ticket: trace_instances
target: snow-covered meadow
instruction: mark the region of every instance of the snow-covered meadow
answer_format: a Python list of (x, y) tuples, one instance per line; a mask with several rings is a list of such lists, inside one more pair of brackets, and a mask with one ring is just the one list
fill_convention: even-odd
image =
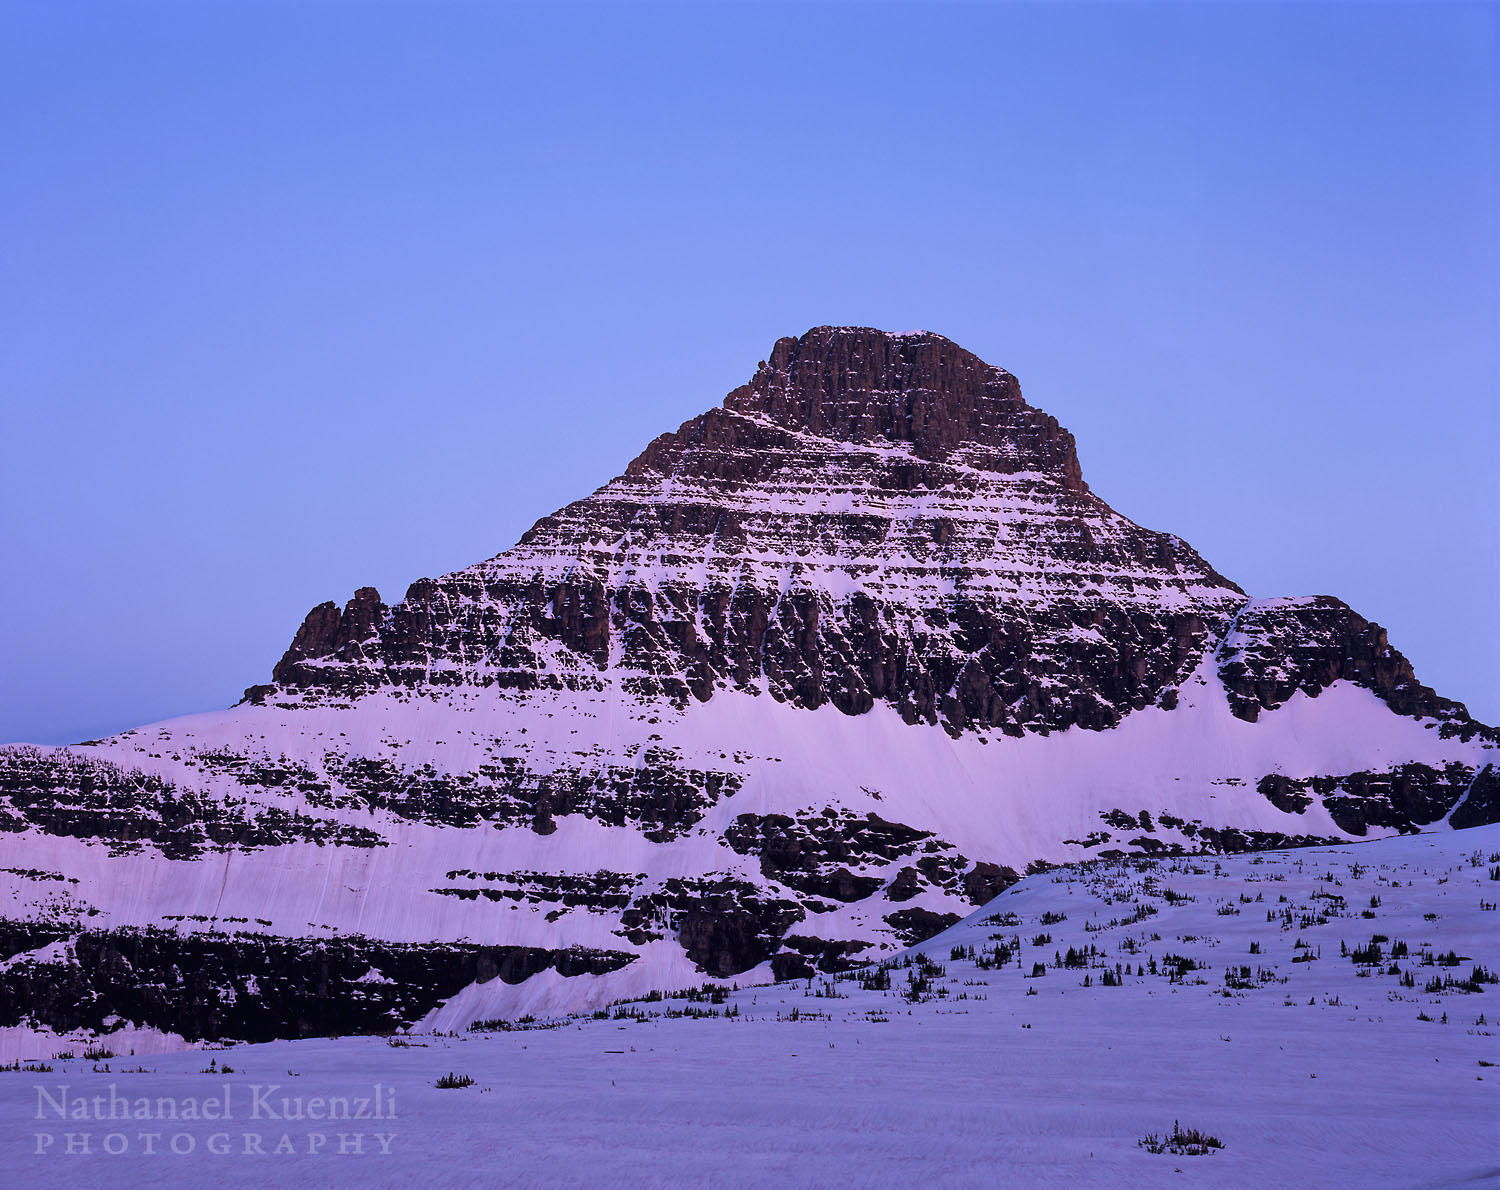
[[(880, 967), (838, 977), (639, 1001), (586, 1017), (400, 1038), (349, 1038), (159, 1053), (127, 1053), (129, 1038), (105, 1039), (113, 1056), (32, 1054), (45, 1069), (0, 1073), (0, 1152), (12, 1186), (184, 1184), (273, 1185), (961, 1185), (1500, 1186), (1500, 983), (1500, 826), (1335, 847), (1218, 858), (1106, 861), (1030, 876), (957, 926)], [(1177, 1121), (1222, 1143), (1203, 1155), (1148, 1151), (1144, 1138), (1167, 1139)], [(450, 1072), (474, 1083), (449, 1090), (434, 1085)]]

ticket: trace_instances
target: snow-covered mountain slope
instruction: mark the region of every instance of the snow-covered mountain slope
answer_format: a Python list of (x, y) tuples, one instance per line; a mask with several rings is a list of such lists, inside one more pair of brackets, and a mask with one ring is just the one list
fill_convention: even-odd
[[(593, 1185), (601, 1168), (620, 1186), (795, 1185), (1393, 1187), (1493, 1185), (1500, 1101), (1500, 931), (1500, 826), (1337, 846), (1234, 856), (1098, 861), (1030, 876), (945, 933), (866, 970), (747, 988), (712, 982), (581, 1016), (446, 1032), (481, 1005), (452, 1003), (404, 1037), (278, 1042), (213, 1052), (154, 1053), (161, 1039), (135, 1034), (109, 1040), (113, 1055), (85, 1057), (79, 1044), (52, 1036), (0, 1036), (10, 1053), (51, 1069), (0, 1073), (0, 1141), (16, 1184), (73, 1186), (110, 1177), (131, 1184), (261, 1184), (271, 1167), (279, 1184), (470, 1185), (476, 1180), (531, 1186)], [(109, 1106), (111, 1089), (131, 1106), (171, 1101), (179, 1119), (59, 1118), (53, 1103)], [(1197, 1154), (1170, 1142), (1176, 1124), (1214, 1139)], [(182, 1119), (185, 1103), (208, 1099), (216, 1119)], [(447, 1090), (434, 1085), (450, 1072), (473, 1084)]]
[(703, 978), (833, 971), (933, 934), (1012, 883), (1030, 864), (1126, 853), (1216, 852), (1490, 822), (1500, 818), (1495, 732), (1422, 685), (1382, 631), (1334, 598), (1250, 599), (1177, 538), (1133, 525), (1087, 489), (1068, 432), (1022, 400), (1014, 378), (935, 335), (824, 327), (778, 343), (749, 384), (649, 448), (599, 492), (538, 523), (515, 548), (461, 572), (418, 583), (389, 607), (372, 589), (312, 610), (272, 677), (232, 710), (169, 721), (67, 749), (0, 749), (0, 1026), (30, 1021), (63, 1030), (124, 1021), (194, 1038), (346, 1032), (417, 1020), (473, 984), (489, 1015), (560, 1010)]

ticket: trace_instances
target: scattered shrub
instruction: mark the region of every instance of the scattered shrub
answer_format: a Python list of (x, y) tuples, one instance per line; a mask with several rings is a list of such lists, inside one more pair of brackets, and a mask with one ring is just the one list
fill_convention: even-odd
[(1212, 1150), (1223, 1148), (1224, 1144), (1220, 1139), (1197, 1129), (1183, 1129), (1179, 1121), (1174, 1121), (1174, 1127), (1171, 1133), (1165, 1136), (1149, 1133), (1138, 1141), (1138, 1146), (1156, 1154), (1169, 1153), (1176, 1155), (1208, 1155)]

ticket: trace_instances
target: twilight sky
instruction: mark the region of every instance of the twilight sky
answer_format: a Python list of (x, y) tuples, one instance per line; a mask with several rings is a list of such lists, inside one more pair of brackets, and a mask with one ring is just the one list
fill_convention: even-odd
[(0, 741), (68, 742), (230, 702), (269, 673), (309, 606), (370, 583), (394, 601), (410, 582), (499, 553), (536, 519), (615, 475), (651, 438), (722, 400), (781, 336), (826, 323), (933, 329), (1018, 375), (1027, 398), (1073, 430), (1093, 490), (1140, 524), (1176, 532), (1254, 595), (1334, 593), (1385, 626), (1426, 683), (1500, 722), (1500, 182), (1496, 5), (621, 4), (0, 2), (0, 593)]

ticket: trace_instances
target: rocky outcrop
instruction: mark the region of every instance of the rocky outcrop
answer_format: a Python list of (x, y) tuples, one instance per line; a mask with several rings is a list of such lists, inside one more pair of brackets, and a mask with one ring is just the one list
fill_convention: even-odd
[(260, 804), (247, 797), (213, 798), (192, 787), (184, 788), (156, 774), (128, 768), (91, 755), (21, 746), (0, 749), (0, 834), (38, 829), (48, 834), (106, 842), (116, 854), (152, 845), (168, 858), (190, 858), (209, 850), (262, 848), (300, 841), (362, 847), (385, 846), (385, 839), (373, 830), (302, 813), (298, 810)]
[(1449, 819), (1450, 825), (1456, 829), (1461, 829), (1500, 821), (1500, 772), (1495, 764), (1489, 763), (1482, 766), (1472, 779), (1462, 798), (1451, 813)]
[(891, 926), (904, 943), (912, 945), (934, 936), (962, 919), (955, 913), (937, 913), (916, 906), (886, 915), (884, 920)]
[(738, 974), (766, 961), (776, 952), (789, 928), (805, 916), (804, 910), (796, 901), (780, 898), (746, 881), (724, 878), (713, 880), (669, 879), (658, 892), (638, 897), (622, 916), (622, 935), (637, 945), (674, 933), (690, 959), (705, 973), (722, 978)]
[[(1085, 482), (1071, 434), (1024, 400), (1016, 379), (938, 335), (826, 326), (777, 342), (746, 385), (648, 446), (612, 482), (536, 523), (513, 548), (466, 569), (415, 583), (392, 604), (369, 587), (311, 610), (271, 675), (233, 711), (161, 724), (73, 750), (0, 749), (0, 846), (18, 857), (0, 885), (34, 920), (13, 923), (4, 994), (60, 1029), (117, 1015), (192, 1036), (265, 1036), (278, 1012), (299, 1032), (383, 1027), (425, 1012), (469, 980), (620, 971), (639, 949), (682, 982), (759, 972), (806, 979), (926, 937), (1048, 864), (1103, 855), (1212, 853), (1326, 842), (1333, 836), (1500, 820), (1495, 733), (1423, 685), (1383, 631), (1335, 598), (1251, 599), (1176, 536), (1143, 528), (1112, 510)], [(53, 856), (98, 882), (86, 901), (34, 867)], [(430, 949), (374, 939), (372, 921), (397, 939), (441, 933)], [(162, 879), (151, 854), (198, 865)], [(182, 930), (132, 931), (140, 921), (175, 923)], [(1150, 807), (1102, 810), (1119, 795)], [(49, 858), (19, 862), (40, 839)], [(578, 980), (607, 1002), (606, 981)]]
[(645, 698), (707, 700), (718, 688), (759, 689), (808, 709), (830, 703), (850, 715), (886, 702), (910, 722), (941, 723), (951, 731), (1047, 732), (1076, 725), (1102, 731), (1146, 705), (1175, 706), (1181, 679), (1221, 637), (1220, 670), (1238, 716), (1251, 720), (1301, 689), (1313, 694), (1340, 679), (1368, 686), (1401, 714), (1438, 716), (1460, 732), (1476, 731), (1463, 708), (1424, 688), (1381, 630), (1334, 598), (1251, 602), (1177, 537), (1143, 529), (1110, 510), (1084, 483), (1071, 434), (1023, 400), (1016, 379), (938, 336), (823, 327), (777, 343), (751, 380), (716, 408), (652, 442), (612, 484), (534, 525), (515, 548), (473, 568), (415, 584), (394, 607), (365, 587), (341, 610), (329, 602), (311, 611), (268, 685), (247, 690), (249, 701), (351, 699), (374, 690), (457, 686), (592, 689), (614, 680)]
[[(1047, 473), (1072, 494), (1087, 494), (1072, 436), (1050, 416), (1025, 404), (1016, 378), (939, 336), (923, 332), (895, 335), (868, 328), (818, 327), (799, 338), (780, 338), (749, 384), (728, 395), (723, 407), (814, 437), (857, 443), (909, 443), (916, 459), (944, 462), (963, 450), (967, 462), (1001, 474), (1028, 471)], [(673, 452), (647, 450), (633, 467), (661, 469)]]
[(1446, 733), (1468, 739), (1479, 733), (1494, 738), (1494, 732), (1471, 720), (1464, 705), (1443, 698), (1417, 681), (1411, 662), (1389, 644), (1385, 628), (1364, 619), (1339, 599), (1324, 596), (1315, 598), (1259, 600), (1246, 604), (1219, 650), (1219, 672), (1236, 716), (1254, 723), (1262, 711), (1277, 708), (1299, 690), (1314, 697), (1335, 681), (1345, 680), (1370, 689), (1399, 714), (1443, 720)]
[(432, 889), (433, 893), (472, 900), (482, 897), (493, 902), (510, 901), (563, 906), (569, 908), (583, 907), (603, 911), (623, 909), (630, 903), (631, 892), (646, 879), (644, 874), (634, 875), (603, 870), (588, 874), (564, 874), (529, 871), (480, 873), (470, 870), (453, 870), (446, 873), (448, 881), (461, 881), (457, 885)]
[(1014, 869), (981, 861), (963, 876), (962, 884), (965, 895), (972, 905), (983, 905), (1020, 880), (1020, 876)]
[(825, 873), (833, 865), (883, 863), (914, 854), (933, 835), (903, 824), (888, 822), (873, 813), (859, 816), (830, 809), (796, 816), (740, 814), (723, 834), (724, 841), (738, 854), (758, 856), (762, 872), (794, 886), (799, 878)]
[(615, 971), (634, 960), (630, 953), (576, 949), (554, 951), (531, 947), (483, 947), (459, 944), (396, 944), (352, 935), (323, 939), (288, 939), (255, 934), (186, 934), (160, 929), (103, 930), (84, 930), (67, 937), (64, 946), (18, 956), (0, 968), (0, 1027), (27, 1024), (64, 1032), (82, 1029), (104, 1032), (119, 1018), (182, 1036), (190, 1041), (232, 1038), (251, 1041), (391, 1031), (415, 1023), (433, 1007), (468, 984), (495, 979), (516, 984), (543, 970), (554, 969), (564, 976)]
[(1364, 836), (1371, 825), (1411, 832), (1441, 820), (1467, 797), (1478, 808), (1460, 815), (1460, 826), (1469, 813), (1484, 818), (1483, 804), (1489, 796), (1489, 765), (1479, 772), (1456, 761), (1440, 769), (1416, 761), (1381, 771), (1360, 771), (1349, 774), (1293, 778), (1271, 773), (1259, 781), (1258, 790), (1284, 812), (1302, 813), (1317, 800), (1325, 806), (1338, 827), (1351, 835)]
[(1048, 731), (1078, 725), (1101, 730), (1170, 693), (1243, 603), (1242, 594), (1178, 538), (1142, 529), (1110, 510), (1084, 484), (1071, 435), (1022, 399), (1016, 379), (935, 334), (895, 336), (859, 328), (819, 328), (798, 339), (782, 339), (750, 383), (730, 394), (724, 405), (653, 441), (613, 484), (535, 525), (514, 549), (471, 569), (417, 584), (392, 608), (364, 588), (341, 610), (327, 603), (312, 610), (268, 686), (246, 691), (250, 701), (349, 699), (376, 689), (466, 685), (522, 690), (553, 686), (590, 690), (612, 680), (643, 697), (707, 700), (718, 688), (763, 689), (807, 709), (830, 703), (850, 715), (886, 702), (910, 722), (941, 723), (950, 730)]
[(742, 780), (737, 774), (696, 769), (666, 750), (651, 748), (633, 765), (567, 765), (538, 773), (511, 756), (479, 765), (470, 772), (442, 773), (430, 764), (408, 769), (387, 758), (328, 754), (323, 762), (346, 794), (325, 804), (358, 805), (385, 810), (414, 821), (469, 827), (480, 821), (528, 825), (540, 835), (556, 830), (556, 817), (579, 813), (609, 825), (638, 827), (653, 841), (662, 842), (678, 836), (698, 822), (705, 810), (723, 797), (732, 796)]
[(818, 972), (826, 974), (845, 971), (867, 959), (861, 957), (862, 952), (869, 950), (871, 943), (858, 940), (835, 940), (806, 937), (793, 934), (783, 940), (784, 950), (771, 957), (773, 976), (778, 980), (811, 978)]

